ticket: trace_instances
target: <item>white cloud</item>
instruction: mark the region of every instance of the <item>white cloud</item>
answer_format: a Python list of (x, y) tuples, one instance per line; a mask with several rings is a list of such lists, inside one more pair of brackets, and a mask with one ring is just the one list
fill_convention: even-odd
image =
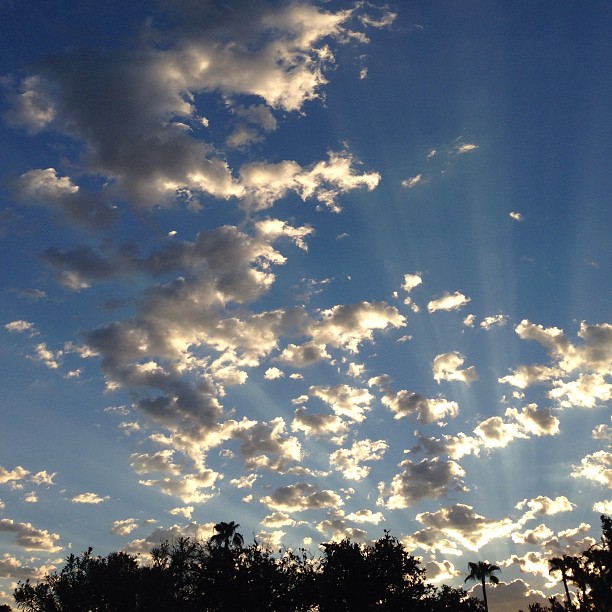
[(518, 222), (522, 222), (524, 220), (524, 216), (519, 212), (514, 211), (509, 213), (509, 217), (513, 220)]
[[(416, 519), (430, 531), (422, 535), (422, 540), (427, 541), (427, 537), (444, 538), (468, 550), (476, 552), (485, 545), (498, 538), (506, 538), (518, 529), (518, 525), (507, 518), (499, 520), (488, 520), (483, 516), (477, 514), (471, 506), (457, 503), (433, 512), (418, 513)], [(418, 532), (412, 536), (418, 542), (420, 537)]]
[(71, 499), (73, 503), (88, 504), (94, 504), (94, 505), (102, 503), (110, 498), (109, 496), (103, 497), (91, 492), (87, 492), (77, 495)]
[(462, 370), (460, 369), (466, 358), (458, 352), (454, 351), (449, 353), (440, 354), (435, 357), (432, 365), (433, 377), (439, 384), (442, 381), (459, 381), (469, 385), (469, 384), (477, 379), (476, 367), (472, 366)]
[(132, 518), (117, 520), (113, 522), (111, 529), (112, 533), (117, 535), (124, 536), (129, 535), (133, 531), (138, 528), (138, 523), (136, 519)]
[(63, 548), (55, 544), (61, 537), (57, 534), (51, 533), (45, 530), (37, 529), (30, 523), (16, 523), (11, 519), (5, 518), (0, 520), (0, 532), (11, 533), (15, 535), (15, 543), (19, 546), (27, 550), (42, 550), (50, 552), (57, 552)]
[(478, 145), (471, 143), (460, 143), (455, 146), (455, 152), (458, 154), (462, 154), (467, 153), (479, 148)]
[(177, 507), (172, 509), (168, 511), (170, 515), (177, 516), (181, 516), (187, 519), (191, 519), (192, 514), (194, 510), (194, 506), (185, 506), (181, 507)]
[(276, 380), (284, 377), (284, 372), (279, 369), (275, 367), (271, 367), (266, 370), (264, 374), (264, 379), (269, 380)]
[(604, 501), (596, 502), (593, 506), (593, 511), (602, 514), (608, 515), (612, 514), (612, 500), (602, 500)]
[(305, 408), (296, 409), (294, 418), (291, 424), (292, 431), (302, 431), (309, 436), (322, 436), (343, 434), (348, 430), (349, 422), (334, 414), (326, 414), (318, 413), (308, 414)]
[(330, 490), (320, 490), (313, 485), (306, 483), (298, 483), (277, 488), (270, 496), (263, 496), (260, 501), (265, 505), (274, 510), (286, 512), (291, 512), (302, 511), (310, 509), (337, 508), (345, 504), (342, 499), (337, 493)]
[(21, 466), (16, 466), (13, 470), (8, 470), (0, 465), (0, 484), (5, 484), (10, 482), (14, 482), (25, 479), (30, 473), (30, 472)]
[(339, 449), (330, 454), (330, 465), (335, 469), (343, 473), (344, 478), (358, 481), (362, 480), (369, 474), (370, 470), (369, 466), (360, 465), (361, 463), (371, 461), (377, 461), (382, 459), (389, 445), (383, 440), (374, 441), (366, 439), (353, 442), (351, 449)]
[(406, 179), (401, 182), (401, 185), (409, 189), (413, 188), (419, 183), (422, 181), (422, 174), (419, 174), (407, 179)]
[(606, 381), (603, 375), (599, 374), (583, 374), (581, 373), (576, 380), (567, 382), (560, 380), (553, 381), (553, 388), (549, 391), (548, 396), (559, 404), (562, 408), (581, 407), (594, 408), (598, 402), (606, 402), (612, 399), (612, 385)]
[(5, 329), (10, 332), (16, 333), (20, 333), (29, 332), (32, 336), (38, 333), (33, 323), (23, 320), (16, 320), (9, 323), (5, 324)]
[(398, 392), (388, 391), (381, 397), (381, 402), (391, 410), (395, 415), (394, 419), (400, 419), (406, 417), (413, 417), (419, 422), (423, 424), (429, 424), (440, 421), (446, 417), (455, 418), (459, 412), (459, 407), (457, 403), (441, 397), (433, 398), (427, 398), (416, 393), (405, 390), (401, 390)]
[(359, 345), (365, 341), (373, 341), (373, 331), (382, 331), (392, 328), (400, 328), (406, 325), (405, 317), (394, 307), (388, 305), (384, 302), (376, 302), (372, 303), (364, 301), (359, 303), (350, 305), (337, 305), (332, 308), (321, 312), (321, 320), (311, 327), (311, 333), (314, 341), (319, 344), (323, 343), (355, 353), (359, 352)]
[(345, 384), (341, 384), (327, 387), (323, 386), (312, 386), (309, 390), (309, 395), (318, 398), (330, 406), (336, 415), (357, 422), (362, 422), (365, 418), (365, 413), (370, 410), (370, 405), (374, 397), (367, 389), (353, 387)]
[(456, 292), (452, 294), (446, 291), (439, 298), (429, 301), (427, 307), (429, 312), (432, 313), (441, 310), (447, 311), (459, 309), (471, 301), (470, 298), (459, 292)]
[(525, 499), (518, 503), (515, 507), (520, 510), (526, 506), (530, 509), (524, 516), (524, 521), (531, 520), (536, 516), (553, 515), (562, 512), (571, 512), (576, 506), (564, 496), (559, 496), (553, 499), (546, 496), (539, 496), (530, 500)]
[(504, 314), (498, 314), (496, 315), (488, 316), (483, 319), (480, 324), (480, 328), (487, 330), (494, 326), (502, 326), (506, 324), (508, 319), (508, 316)]
[(379, 491), (380, 495), (377, 503), (389, 509), (399, 509), (408, 507), (425, 498), (438, 498), (445, 495), (448, 491), (463, 492), (467, 490), (462, 480), (466, 472), (453, 460), (435, 457), (431, 459), (425, 458), (421, 462), (416, 463), (408, 459), (399, 464), (403, 470), (394, 476), (389, 486), (379, 483)]
[(574, 465), (570, 475), (575, 478), (583, 478), (591, 480), (612, 489), (612, 453), (602, 450), (585, 456), (581, 461), (579, 466)]

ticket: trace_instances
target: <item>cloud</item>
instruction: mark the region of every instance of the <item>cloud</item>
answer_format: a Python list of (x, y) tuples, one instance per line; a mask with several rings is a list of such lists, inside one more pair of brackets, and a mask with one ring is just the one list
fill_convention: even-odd
[(509, 213), (509, 217), (513, 220), (519, 222), (523, 222), (524, 218), (523, 214), (519, 212), (514, 211)]
[(109, 226), (118, 220), (118, 211), (116, 207), (104, 199), (100, 194), (83, 192), (68, 176), (58, 176), (56, 168), (36, 169), (24, 173), (12, 182), (13, 191), (17, 200), (22, 203), (30, 205), (34, 204), (46, 208), (59, 217), (64, 218), (71, 222), (93, 229)]
[(11, 579), (14, 581), (25, 581), (29, 580), (37, 582), (41, 580), (48, 574), (55, 570), (55, 566), (51, 564), (44, 564), (38, 567), (23, 564), (21, 560), (5, 552), (0, 559), (0, 578)]
[(190, 537), (197, 540), (208, 540), (214, 533), (214, 522), (201, 524), (192, 521), (184, 525), (175, 524), (168, 527), (158, 527), (151, 533), (144, 538), (136, 539), (130, 542), (123, 548), (124, 552), (134, 555), (140, 555), (144, 558), (148, 557), (150, 552), (154, 547), (158, 547), (161, 542), (168, 541), (172, 542), (181, 537)]
[(548, 392), (548, 397), (556, 401), (560, 407), (566, 408), (577, 407), (582, 407), (593, 408), (599, 403), (597, 401), (606, 402), (612, 399), (612, 385), (606, 381), (603, 375), (599, 374), (580, 374), (576, 380), (567, 382), (560, 380), (553, 381), (553, 388)]
[[(527, 583), (520, 579), (516, 579), (509, 583), (501, 582), (495, 586), (487, 586), (487, 596), (490, 607), (500, 612), (514, 612), (519, 609), (526, 609), (529, 604), (534, 603), (538, 603), (548, 608), (549, 602), (542, 592), (531, 588)], [(482, 588), (479, 584), (469, 590), (470, 595), (482, 599)]]
[(0, 532), (11, 533), (15, 535), (15, 543), (19, 546), (27, 550), (43, 550), (49, 552), (55, 552), (60, 551), (63, 547), (55, 545), (60, 537), (58, 534), (51, 533), (45, 530), (38, 529), (29, 523), (16, 523), (10, 518), (0, 519)]
[(586, 455), (578, 466), (574, 465), (570, 475), (575, 478), (584, 478), (593, 481), (612, 489), (612, 453), (602, 450)]
[(447, 455), (452, 459), (457, 460), (464, 456), (472, 454), (478, 456), (483, 441), (460, 432), (456, 435), (443, 434), (442, 439), (424, 436), (417, 431), (415, 435), (419, 443), (409, 451), (412, 453), (423, 452), (429, 455)]
[(298, 346), (294, 344), (290, 344), (285, 348), (277, 359), (282, 362), (287, 363), (297, 368), (302, 368), (320, 361), (332, 359), (327, 351), (324, 344), (318, 344), (314, 342), (308, 342)]
[(138, 523), (136, 519), (132, 518), (117, 520), (113, 522), (111, 529), (112, 533), (117, 535), (124, 536), (129, 535), (133, 531), (138, 528)]
[(23, 320), (18, 320), (5, 324), (4, 328), (8, 331), (14, 333), (22, 333), (29, 332), (31, 336), (38, 333), (33, 323)]
[(413, 188), (419, 183), (422, 181), (422, 174), (419, 174), (404, 180), (402, 180), (401, 185), (409, 189)]
[(604, 501), (596, 502), (593, 506), (593, 511), (602, 514), (608, 515), (612, 514), (612, 500), (602, 500)]
[(283, 372), (279, 369), (275, 367), (271, 367), (266, 370), (264, 374), (264, 379), (269, 380), (276, 380), (284, 377), (284, 372)]
[(436, 457), (431, 459), (426, 458), (417, 463), (407, 459), (399, 464), (403, 471), (394, 476), (389, 486), (384, 483), (379, 483), (379, 491), (380, 495), (377, 503), (389, 509), (399, 509), (408, 507), (425, 498), (438, 498), (445, 495), (449, 489), (458, 492), (463, 492), (467, 490), (462, 480), (466, 472), (453, 460)]
[(494, 326), (502, 326), (506, 324), (509, 316), (502, 314), (498, 314), (496, 315), (488, 316), (483, 319), (480, 324), (480, 328), (487, 330)]
[(294, 431), (302, 431), (308, 436), (325, 436), (343, 434), (348, 431), (349, 426), (349, 422), (334, 414), (326, 414), (318, 413), (308, 414), (305, 408), (297, 408), (290, 428)]
[(425, 533), (418, 532), (409, 538), (418, 544), (421, 540), (430, 548), (437, 547), (429, 538), (444, 538), (456, 546), (460, 546), (468, 550), (475, 552), (493, 540), (500, 538), (506, 538), (518, 529), (518, 525), (507, 518), (499, 520), (487, 520), (484, 516), (477, 514), (471, 506), (457, 503), (440, 509), (434, 512), (426, 512), (417, 514), (416, 519), (427, 528)]
[(11, 482), (16, 482), (24, 479), (31, 473), (21, 466), (16, 466), (13, 470), (8, 470), (0, 465), (0, 484), (5, 484)]
[(61, 351), (57, 351), (55, 352), (49, 349), (45, 343), (40, 343), (35, 346), (35, 354), (32, 358), (40, 361), (46, 366), (51, 369), (58, 369), (60, 364), (59, 358), (62, 356), (63, 352)]
[(439, 383), (442, 381), (459, 381), (469, 385), (472, 382), (477, 379), (477, 375), (475, 367), (471, 366), (463, 370), (460, 369), (466, 358), (458, 352), (454, 351), (449, 353), (440, 354), (435, 357), (432, 366), (434, 380)]
[[(259, 130), (272, 130), (276, 126), (272, 110), (299, 111), (305, 102), (318, 98), (325, 83), (324, 70), (334, 61), (330, 40), (368, 42), (364, 34), (347, 29), (348, 21), (358, 14), (357, 9), (332, 12), (307, 4), (291, 4), (280, 8), (263, 2), (239, 11), (219, 10), (211, 19), (208, 4), (197, 9), (184, 5), (172, 43), (153, 48), (144, 37), (127, 48), (106, 53), (66, 53), (38, 66), (37, 74), (27, 76), (10, 96), (12, 105), (7, 118), (33, 132), (50, 129), (83, 143), (86, 153), (82, 160), (83, 171), (109, 179), (99, 193), (88, 194), (51, 168), (24, 175), (15, 190), (26, 195), (35, 190), (39, 202), (61, 209), (67, 217), (94, 225), (94, 219), (110, 221), (117, 213), (111, 202), (117, 196), (124, 196), (137, 206), (167, 205), (180, 196), (195, 208), (201, 193), (218, 198), (249, 197), (267, 206), (278, 196), (265, 194), (264, 181), (256, 185), (250, 169), (244, 166), (237, 181), (223, 156), (212, 145), (194, 137), (203, 126), (211, 125), (198, 108), (201, 96), (214, 93), (230, 101), (242, 96), (256, 97), (260, 103), (247, 105), (229, 103), (228, 109), (241, 123), (229, 137), (229, 145), (242, 147), (259, 140)], [(292, 162), (280, 162), (294, 171), (284, 189), (296, 187), (304, 199), (312, 197), (333, 208), (338, 194), (362, 185), (373, 189), (380, 177), (374, 173), (358, 177), (352, 169), (350, 156), (331, 154), (329, 161), (317, 162), (305, 171)], [(150, 40), (164, 34), (152, 29)], [(232, 23), (232, 36), (228, 36), (227, 24)], [(168, 20), (156, 20), (155, 25), (165, 24)], [(362, 25), (377, 27), (376, 21)]]
[(283, 512), (274, 512), (274, 513), (267, 515), (261, 522), (262, 525), (271, 529), (287, 526), (292, 526), (296, 525), (296, 521), (287, 514)]
[(109, 496), (103, 497), (91, 492), (88, 492), (77, 495), (71, 499), (73, 503), (86, 504), (92, 504), (96, 505), (102, 503), (110, 498)]
[(218, 476), (218, 474), (210, 469), (197, 474), (183, 474), (176, 476), (168, 476), (158, 479), (140, 480), (139, 483), (145, 486), (157, 487), (162, 493), (179, 498), (184, 504), (199, 503), (203, 503), (214, 497), (214, 491), (211, 490)]
[(545, 496), (539, 496), (530, 500), (524, 499), (515, 506), (519, 510), (527, 506), (530, 510), (524, 514), (524, 521), (530, 520), (537, 516), (553, 515), (562, 512), (571, 512), (576, 506), (564, 496), (559, 496), (553, 499)]
[(381, 400), (382, 404), (386, 406), (395, 414), (394, 419), (400, 419), (406, 417), (412, 417), (422, 424), (429, 424), (440, 421), (446, 417), (455, 418), (459, 412), (459, 407), (457, 403), (446, 399), (442, 397), (432, 398), (427, 398), (416, 393), (405, 390), (401, 390), (398, 392), (388, 391), (382, 396)]
[(181, 516), (186, 519), (190, 519), (194, 510), (194, 506), (185, 506), (183, 507), (177, 507), (172, 509), (168, 511), (170, 515), (177, 516)]
[(330, 406), (333, 411), (338, 417), (345, 418), (355, 422), (362, 422), (365, 418), (365, 413), (370, 410), (370, 405), (374, 397), (367, 389), (353, 387), (345, 384), (330, 386), (310, 386), (308, 395), (318, 398)]
[(460, 143), (455, 146), (455, 152), (458, 154), (462, 154), (467, 153), (479, 148), (478, 145), (471, 143)]
[(362, 480), (369, 474), (370, 470), (369, 466), (359, 465), (363, 462), (372, 461), (378, 461), (382, 459), (389, 445), (383, 440), (372, 441), (368, 439), (353, 442), (351, 449), (339, 449), (330, 454), (330, 465), (335, 469), (342, 472), (345, 479), (358, 481)]
[(428, 311), (431, 313), (441, 310), (447, 311), (459, 309), (471, 301), (470, 298), (458, 292), (451, 294), (446, 290), (440, 297), (430, 301), (427, 306)]
[(245, 461), (245, 466), (249, 469), (268, 469), (282, 472), (288, 469), (289, 464), (298, 462), (302, 459), (303, 449), (296, 437), (286, 435), (286, 425), (283, 417), (278, 417), (268, 422), (258, 422), (245, 419), (236, 425), (232, 433), (232, 438), (241, 442), (240, 452)]
[[(416, 287), (422, 284), (422, 278), (420, 273), (414, 274), (404, 274), (404, 281), (402, 285), (402, 289), (407, 293), (409, 293)], [(412, 298), (408, 295), (404, 300), (404, 304), (410, 306), (411, 310), (416, 313), (420, 311), (420, 307), (413, 302)]]
[(345, 504), (342, 499), (337, 493), (330, 490), (320, 490), (313, 485), (303, 482), (277, 488), (270, 496), (265, 496), (260, 499), (261, 503), (274, 510), (286, 512), (294, 512), (312, 509), (337, 508)]
[(181, 465), (172, 462), (174, 451), (170, 449), (164, 449), (153, 454), (141, 453), (142, 454), (135, 453), (131, 455), (131, 465), (137, 474), (142, 474), (154, 472), (177, 475), (181, 473)]
[(400, 328), (406, 325), (405, 317), (394, 307), (390, 306), (384, 302), (371, 302), (364, 301), (359, 303), (350, 305), (338, 305), (321, 312), (321, 320), (310, 327), (310, 332), (315, 343), (326, 344), (355, 353), (359, 352), (359, 345), (365, 341), (373, 341), (373, 331), (384, 331), (390, 328)]

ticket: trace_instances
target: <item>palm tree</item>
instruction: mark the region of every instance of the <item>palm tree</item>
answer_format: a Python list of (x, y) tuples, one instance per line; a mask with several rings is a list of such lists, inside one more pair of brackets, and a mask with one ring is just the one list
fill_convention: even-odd
[(236, 530), (241, 526), (233, 521), (229, 522), (230, 523), (221, 522), (215, 525), (214, 528), (217, 533), (210, 538), (212, 544), (219, 547), (223, 546), (225, 549), (229, 549), (230, 545), (237, 549), (242, 549), (244, 542), (244, 537)]
[(567, 571), (571, 566), (572, 558), (564, 554), (562, 557), (556, 557), (549, 560), (549, 573), (560, 572), (566, 595), (567, 608), (572, 609), (573, 607), (567, 583)]
[(464, 582), (471, 580), (480, 581), (482, 585), (484, 603), (485, 605), (485, 610), (488, 612), (488, 605), (485, 584), (487, 577), (492, 584), (499, 584), (499, 579), (493, 575), (494, 572), (501, 571), (499, 566), (486, 562), (480, 561), (476, 563), (470, 562), (468, 563), (470, 574), (466, 577)]

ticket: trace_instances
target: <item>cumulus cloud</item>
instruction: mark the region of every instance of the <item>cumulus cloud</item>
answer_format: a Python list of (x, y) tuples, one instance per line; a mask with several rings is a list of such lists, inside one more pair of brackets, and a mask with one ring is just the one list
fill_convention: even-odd
[(329, 405), (335, 414), (339, 417), (348, 419), (355, 422), (362, 422), (365, 418), (365, 413), (370, 410), (370, 405), (374, 397), (367, 389), (353, 387), (345, 384), (330, 386), (312, 386), (309, 390), (309, 395), (317, 398)]
[(471, 366), (465, 369), (460, 369), (466, 358), (458, 352), (454, 351), (449, 353), (440, 354), (435, 357), (432, 366), (434, 380), (439, 383), (442, 381), (458, 381), (469, 384), (478, 378), (475, 367)]
[(294, 512), (312, 509), (337, 508), (345, 504), (342, 499), (336, 492), (329, 490), (321, 490), (310, 484), (303, 482), (277, 488), (271, 495), (262, 497), (260, 501), (268, 507), (274, 510), (285, 512)]
[(419, 394), (405, 390), (401, 390), (398, 392), (388, 391), (381, 397), (381, 402), (391, 410), (394, 414), (394, 419), (400, 419), (406, 417), (411, 417), (423, 424), (429, 424), (440, 421), (445, 418), (455, 418), (459, 412), (459, 407), (457, 403), (446, 399), (442, 397), (432, 398), (427, 398)]
[(509, 213), (509, 217), (513, 220), (518, 222), (522, 222), (524, 219), (524, 217), (521, 212), (513, 211)]
[(346, 479), (359, 481), (364, 479), (370, 472), (369, 466), (361, 465), (364, 462), (382, 460), (389, 445), (383, 440), (374, 441), (367, 439), (363, 440), (355, 441), (349, 449), (344, 448), (334, 451), (330, 456), (330, 465), (335, 469), (341, 472)]
[(596, 502), (593, 506), (593, 511), (602, 514), (608, 515), (612, 514), (612, 500), (602, 500), (604, 501)]
[(347, 432), (349, 427), (349, 421), (343, 419), (336, 414), (330, 414), (316, 413), (308, 414), (306, 408), (297, 408), (294, 414), (294, 418), (291, 424), (292, 431), (302, 431), (309, 436), (325, 436), (343, 434)]
[(439, 297), (428, 302), (427, 308), (430, 313), (442, 310), (444, 311), (457, 310), (459, 309), (471, 301), (471, 299), (459, 292), (455, 292), (452, 294), (446, 291)]
[(18, 320), (7, 323), (3, 327), (8, 331), (14, 333), (20, 333), (29, 332), (31, 336), (38, 333), (33, 323), (23, 320)]
[(87, 492), (77, 495), (71, 499), (73, 503), (86, 504), (91, 504), (96, 505), (102, 503), (111, 498), (108, 496), (102, 497), (95, 493)]
[(13, 469), (9, 470), (1, 466), (0, 467), (0, 484), (4, 484), (12, 482), (16, 482), (22, 480), (31, 473), (21, 466), (17, 466)]
[(524, 516), (524, 521), (532, 519), (537, 516), (552, 515), (562, 512), (568, 512), (573, 510), (576, 506), (564, 496), (559, 496), (553, 499), (546, 496), (539, 496), (530, 500), (524, 499), (515, 506), (518, 509), (523, 509), (526, 505), (529, 509)]
[(457, 492), (463, 492), (467, 491), (462, 479), (465, 475), (463, 468), (453, 460), (436, 457), (432, 458), (426, 458), (417, 463), (407, 459), (398, 465), (403, 469), (400, 473), (396, 474), (388, 486), (383, 483), (379, 483), (379, 491), (380, 495), (377, 503), (389, 509), (398, 509), (405, 508), (424, 498), (438, 498), (443, 496), (450, 490)]
[(491, 327), (498, 326), (502, 326), (506, 324), (509, 316), (502, 314), (498, 314), (496, 315), (488, 316), (483, 319), (480, 323), (480, 328), (488, 331)]
[[(210, 144), (192, 137), (193, 126), (209, 124), (200, 112), (196, 95), (217, 92), (230, 100), (239, 96), (256, 96), (263, 104), (230, 104), (230, 110), (239, 122), (229, 140), (229, 145), (243, 147), (259, 139), (259, 130), (270, 131), (276, 127), (272, 110), (298, 111), (306, 101), (319, 97), (326, 67), (334, 62), (329, 40), (367, 42), (367, 37), (346, 27), (358, 9), (330, 12), (308, 4), (290, 5), (279, 8), (261, 2), (246, 10), (217, 12), (214, 19), (202, 17), (211, 7), (184, 6), (180, 19), (197, 15), (172, 45), (154, 49), (146, 47), (146, 43), (134, 44), (130, 50), (118, 49), (111, 53), (65, 54), (40, 67), (37, 74), (26, 77), (10, 97), (13, 106), (7, 117), (35, 132), (50, 128), (85, 143), (84, 169), (110, 178), (104, 194), (85, 194), (66, 177), (58, 177), (53, 167), (22, 178), (17, 192), (46, 190), (43, 200), (63, 209), (67, 215), (80, 220), (111, 217), (115, 211), (110, 202), (114, 194), (123, 193), (139, 206), (165, 204), (182, 194), (192, 203), (203, 193), (219, 198), (251, 196), (261, 203), (274, 199), (266, 193), (265, 182), (253, 178), (262, 166), (242, 169), (240, 181), (235, 178), (225, 159)], [(373, 188), (379, 180), (378, 174), (356, 176), (349, 156), (336, 154), (304, 171), (293, 162), (280, 162), (290, 169), (282, 189), (297, 188), (303, 198), (314, 197), (327, 206), (335, 206), (337, 194), (362, 185)], [(231, 19), (236, 38), (227, 36), (226, 19)], [(361, 26), (380, 27), (375, 20)], [(105, 104), (92, 104), (88, 101), (104, 99)]]
[(338, 305), (321, 312), (321, 320), (315, 323), (310, 329), (314, 342), (321, 344), (327, 344), (356, 354), (359, 350), (359, 345), (366, 341), (372, 341), (374, 331), (382, 331), (392, 328), (400, 328), (406, 325), (405, 317), (394, 307), (382, 302), (371, 302), (364, 301), (359, 303), (350, 305)]
[(136, 519), (132, 518), (128, 518), (114, 521), (111, 530), (112, 533), (117, 535), (124, 536), (129, 535), (133, 531), (138, 528), (138, 523)]
[(593, 481), (609, 488), (612, 488), (612, 453), (602, 450), (585, 456), (581, 461), (580, 465), (574, 465), (570, 475), (575, 478), (584, 478)]
[[(402, 289), (408, 294), (416, 287), (422, 284), (422, 277), (420, 273), (413, 274), (404, 274), (404, 281), (402, 285)], [(404, 304), (410, 306), (411, 310), (416, 313), (420, 311), (420, 307), (414, 303), (411, 297), (408, 295), (404, 300)]]
[(51, 533), (46, 530), (37, 529), (32, 524), (28, 523), (14, 522), (11, 518), (0, 519), (0, 532), (2, 532), (14, 534), (14, 540), (17, 545), (27, 550), (40, 550), (50, 552), (55, 552), (59, 551), (63, 548), (55, 543), (61, 538), (58, 534)]
[[(416, 519), (425, 526), (425, 530), (417, 532), (408, 538), (411, 542), (428, 550), (441, 550), (439, 546), (459, 546), (468, 550), (475, 552), (491, 541), (500, 538), (506, 538), (520, 527), (507, 518), (499, 520), (488, 520), (484, 516), (477, 514), (471, 506), (460, 503), (445, 507), (433, 512), (418, 513)], [(437, 538), (441, 541), (436, 543)]]
[(478, 457), (482, 443), (482, 440), (467, 435), (461, 432), (456, 435), (443, 434), (442, 438), (428, 437), (416, 431), (414, 436), (418, 441), (417, 445), (410, 450), (410, 453), (414, 453), (423, 452), (428, 455), (447, 455), (452, 459), (456, 460), (472, 454)]

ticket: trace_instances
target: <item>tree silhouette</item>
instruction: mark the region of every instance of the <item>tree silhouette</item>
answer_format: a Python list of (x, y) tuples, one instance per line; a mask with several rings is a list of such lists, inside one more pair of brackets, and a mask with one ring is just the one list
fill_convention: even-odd
[(465, 578), (465, 582), (472, 580), (481, 582), (483, 593), (483, 597), (486, 611), (488, 612), (488, 605), (486, 593), (486, 588), (485, 584), (487, 579), (494, 584), (499, 584), (499, 579), (494, 575), (494, 572), (501, 571), (499, 566), (491, 564), (487, 562), (480, 561), (476, 563), (469, 562), (468, 565), (470, 571), (469, 575)]
[(567, 572), (572, 566), (571, 557), (564, 555), (561, 557), (556, 557), (549, 560), (549, 573), (560, 572), (562, 581), (566, 595), (566, 602), (568, 609), (573, 609), (572, 601), (570, 595), (567, 582), (568, 576)]
[(210, 542), (215, 546), (223, 546), (226, 550), (231, 546), (237, 549), (241, 549), (244, 544), (244, 537), (236, 530), (241, 526), (233, 521), (229, 522), (230, 523), (221, 522), (214, 525), (214, 528), (217, 533), (210, 538)]

